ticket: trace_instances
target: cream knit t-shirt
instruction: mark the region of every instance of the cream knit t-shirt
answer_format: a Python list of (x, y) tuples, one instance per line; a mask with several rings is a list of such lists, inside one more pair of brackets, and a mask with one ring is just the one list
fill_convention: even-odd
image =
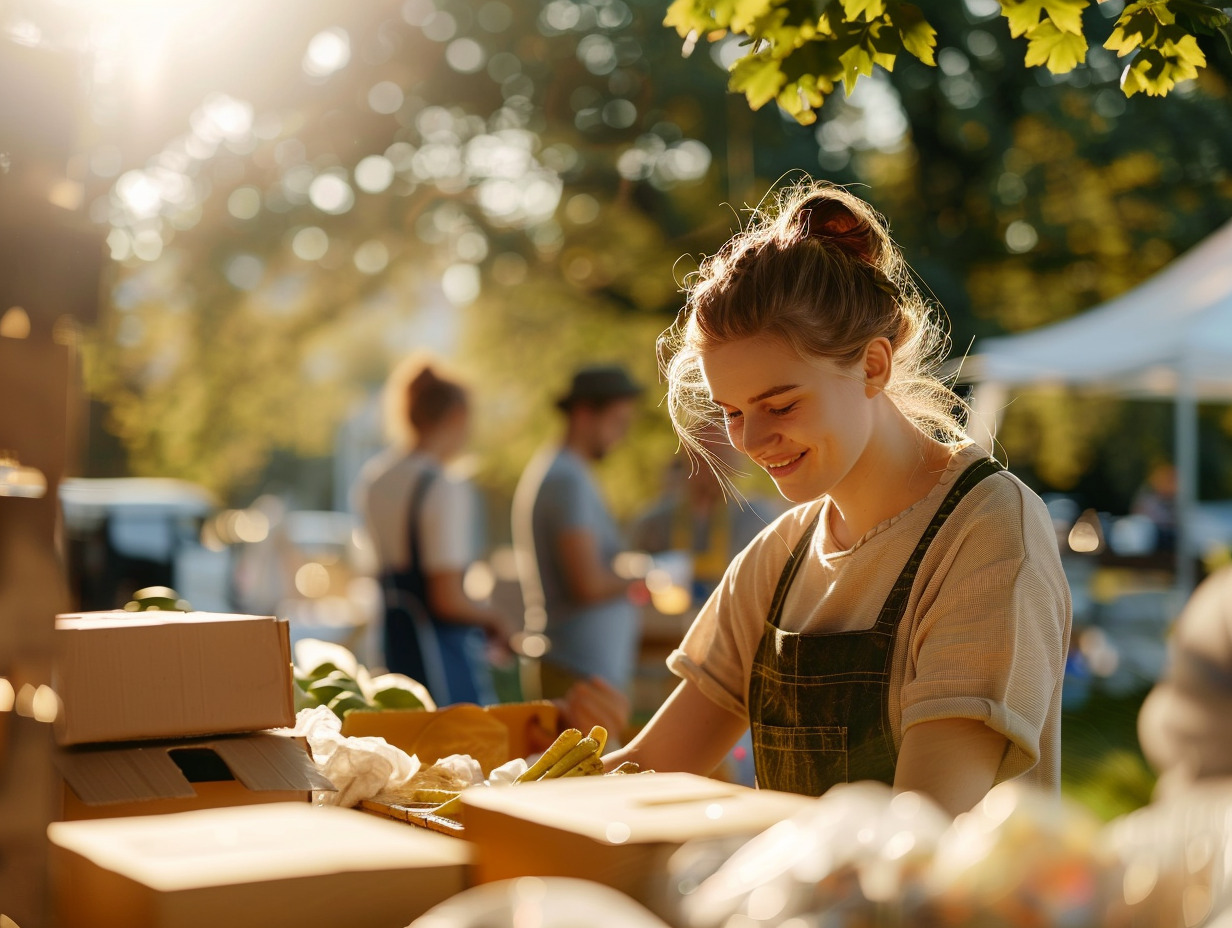
[[(1049, 790), (1059, 789), (1061, 692), (1072, 621), (1070, 594), (1050, 517), (1042, 500), (1010, 473), (1000, 471), (971, 489), (935, 536), (919, 568), (897, 636), (892, 668), (889, 713), (897, 750), (907, 728), (921, 722), (951, 718), (977, 719), (1006, 736), (1010, 742), (995, 779), (999, 782), (1018, 777)], [(986, 453), (970, 444), (957, 448), (938, 484), (919, 502), (873, 528), (848, 550), (838, 550), (829, 531), (829, 497), (797, 506), (766, 528), (733, 562), (667, 664), (672, 673), (695, 684), (714, 703), (746, 717), (751, 668), (777, 582), (790, 551), (820, 509), (820, 516), (807, 561), (801, 565), (784, 603), (781, 629), (794, 632), (827, 633), (871, 628), (896, 579), (950, 487), (964, 469)]]

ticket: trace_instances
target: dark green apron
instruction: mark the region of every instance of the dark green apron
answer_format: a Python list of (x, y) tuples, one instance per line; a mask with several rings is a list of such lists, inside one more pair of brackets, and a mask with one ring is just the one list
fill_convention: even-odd
[(757, 782), (760, 787), (818, 796), (837, 783), (873, 780), (893, 784), (897, 755), (889, 716), (891, 671), (896, 636), (919, 567), (933, 538), (967, 492), (986, 477), (1004, 468), (987, 457), (969, 466), (952, 485), (891, 590), (872, 629), (816, 634), (786, 632), (779, 627), (786, 594), (802, 562), (807, 558), (818, 517), (812, 521), (790, 555), (779, 580), (752, 668), (749, 693), (750, 718)]

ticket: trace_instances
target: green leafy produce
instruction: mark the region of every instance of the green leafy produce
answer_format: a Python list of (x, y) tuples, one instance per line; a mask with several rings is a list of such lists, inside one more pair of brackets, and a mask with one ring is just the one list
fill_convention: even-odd
[(149, 611), (176, 611), (185, 612), (192, 611), (191, 605), (174, 590), (164, 586), (154, 586), (137, 590), (130, 601), (125, 604), (124, 610), (132, 612)]
[(335, 697), (344, 692), (362, 697), (363, 693), (361, 686), (357, 680), (341, 671), (336, 670), (329, 673), (325, 676), (312, 682), (306, 687), (306, 691), (318, 700), (318, 704), (327, 704)]
[(424, 704), (414, 692), (401, 687), (391, 686), (372, 693), (372, 702), (378, 707), (384, 709), (425, 709)]
[(375, 708), (361, 695), (347, 691), (343, 691), (334, 696), (326, 705), (340, 718), (344, 718), (347, 713), (353, 711), (369, 711)]
[(374, 676), (342, 645), (312, 639), (301, 639), (296, 645), (297, 663), (293, 664), (293, 694), (296, 711), (325, 705), (341, 718), (351, 711), (404, 710), (431, 710), (437, 708), (426, 688), (416, 680), (399, 673), (385, 673)]

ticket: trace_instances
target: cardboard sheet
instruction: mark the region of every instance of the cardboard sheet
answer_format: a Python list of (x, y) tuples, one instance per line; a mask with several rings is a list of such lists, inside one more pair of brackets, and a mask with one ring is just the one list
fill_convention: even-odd
[(61, 818), (65, 820), (165, 813), (195, 809), (294, 800), (308, 802), (314, 790), (333, 790), (333, 785), (315, 768), (302, 740), (271, 733), (256, 733), (248, 735), (65, 748), (59, 749), (54, 760), (66, 784)]

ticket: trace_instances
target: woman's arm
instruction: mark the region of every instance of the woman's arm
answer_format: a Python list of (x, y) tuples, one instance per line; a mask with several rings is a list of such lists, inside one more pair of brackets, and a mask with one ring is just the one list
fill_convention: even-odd
[(951, 718), (918, 723), (906, 731), (899, 753), (894, 782), (895, 792), (916, 791), (928, 795), (952, 816), (968, 811), (976, 805), (991, 788), (1008, 744), (1008, 739), (978, 719)]
[(572, 527), (561, 530), (556, 541), (558, 555), (570, 596), (578, 605), (591, 605), (626, 595), (631, 582), (616, 575), (602, 557), (598, 540), (592, 530), (584, 528)]
[(476, 603), (466, 595), (463, 585), (463, 571), (455, 569), (428, 572), (426, 576), (426, 593), (427, 603), (432, 614), (442, 621), (479, 626), (495, 639), (506, 645), (513, 631), (511, 623), (500, 613)]
[(714, 771), (748, 726), (747, 719), (719, 706), (706, 697), (693, 682), (682, 681), (638, 735), (625, 747), (606, 755), (603, 759), (608, 771), (627, 761), (633, 761), (643, 770), (686, 772), (707, 776)]

